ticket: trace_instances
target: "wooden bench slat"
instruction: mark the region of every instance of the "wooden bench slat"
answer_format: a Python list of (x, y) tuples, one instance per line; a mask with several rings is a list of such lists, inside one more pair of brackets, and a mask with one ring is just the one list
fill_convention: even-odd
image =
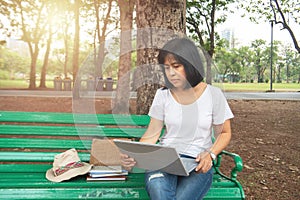
[[(8, 173), (12, 172), (17, 173), (43, 173), (52, 167), (52, 165), (50, 164), (43, 163), (35, 164), (29, 163), (31, 164), (23, 164), (17, 163), (19, 164), (0, 164), (0, 173)], [(146, 171), (145, 170), (136, 168), (134, 168), (132, 172), (132, 173), (137, 174), (142, 174)], [(83, 157), (82, 155), (81, 157)]]
[[(19, 179), (19, 181), (11, 181), (14, 182), (22, 182), (22, 184), (26, 183), (27, 182), (38, 182), (37, 177), (44, 179), (40, 181), (51, 183), (45, 179), (45, 172), (53, 166), (49, 164), (18, 164), (17, 166), (12, 164), (3, 164), (1, 165), (0, 166), (0, 172), (1, 176), (0, 183), (0, 187), (2, 187), (6, 184), (3, 183), (9, 183), (5, 181), (8, 180), (15, 180)], [(217, 174), (214, 174), (213, 181), (213, 186), (211, 187), (236, 187), (236, 183), (224, 178)], [(132, 173), (129, 174), (131, 178), (131, 179), (135, 178), (139, 179), (137, 178), (144, 175), (144, 170), (142, 170), (135, 168)], [(144, 180), (140, 180), (142, 184), (143, 182), (144, 184)], [(14, 173), (10, 172), (14, 171)], [(26, 179), (29, 178), (30, 176), (30, 179)]]
[[(85, 187), (94, 186), (96, 183), (105, 185), (106, 183), (109, 186), (115, 186), (110, 183), (115, 183), (118, 181), (114, 181), (88, 182), (85, 180), (85, 176), (80, 176), (75, 178), (70, 181), (63, 182), (64, 184), (60, 183), (55, 185), (55, 184), (50, 182), (45, 178), (45, 174), (47, 170), (51, 168), (51, 166), (44, 171), (39, 173), (35, 172), (30, 173), (26, 172), (20, 173), (0, 173), (1, 177), (0, 182), (0, 187), (22, 187), (20, 186), (27, 187), (33, 187), (32, 182), (36, 185), (45, 184), (44, 187), (65, 187), (65, 185), (76, 185), (75, 181), (80, 181), (81, 187)], [(215, 174), (213, 183), (212, 188), (216, 187), (229, 188), (236, 187), (236, 184), (233, 182), (220, 177), (218, 174)], [(130, 173), (127, 180), (126, 184), (131, 184), (131, 186), (136, 185), (140, 186), (144, 184), (144, 173)], [(124, 185), (124, 181), (119, 181), (122, 182)]]
[(120, 128), (102, 127), (98, 126), (94, 127), (72, 126), (43, 126), (21, 125), (5, 125), (1, 124), (0, 127), (0, 135), (25, 135), (48, 136), (71, 136), (94, 137), (113, 137), (126, 138), (131, 137), (138, 138), (142, 136), (146, 129), (147, 128), (134, 128), (124, 127)]
[(149, 198), (144, 188), (85, 188), (78, 187), (74, 188), (49, 188), (51, 189), (43, 188), (18, 188), (6, 189), (0, 188), (1, 198), (6, 199), (39, 199), (43, 200), (50, 199), (64, 199), (68, 200), (79, 199), (110, 199), (114, 200), (125, 199), (149, 199)]
[[(53, 162), (54, 158), (54, 156), (62, 152), (34, 152), (8, 151), (0, 151), (0, 161), (5, 162)], [(89, 162), (90, 156), (90, 154), (88, 153), (80, 152), (78, 153), (81, 160), (81, 161), (85, 162)]]
[(218, 199), (231, 200), (238, 200), (246, 198), (242, 195), (240, 189), (236, 187), (227, 188), (217, 187), (212, 187), (209, 191), (207, 195), (204, 198), (204, 200), (214, 200)]
[(92, 140), (75, 140), (65, 139), (67, 140), (59, 139), (50, 139), (30, 138), (0, 138), (0, 148), (36, 148), (45, 149), (43, 148), (52, 149), (69, 149), (74, 148), (79, 150), (90, 149), (91, 149)]
[[(1, 111), (0, 114), (0, 121), (3, 122), (22, 122), (41, 123), (60, 123), (64, 124), (69, 123), (74, 123), (73, 113), (60, 113), (40, 112), (21, 112), (5, 111)], [(85, 118), (89, 119), (88, 114)]]
[(44, 172), (51, 168), (53, 166), (50, 164), (14, 164), (0, 164), (0, 173), (4, 173), (7, 174), (11, 172), (13, 172), (17, 174), (22, 173), (39, 173)]
[(112, 124), (125, 125), (132, 125), (147, 126), (150, 120), (149, 116), (145, 115), (129, 115), (107, 114), (86, 114), (66, 113), (62, 113), (56, 112), (58, 113), (46, 112), (22, 112), (4, 111), (0, 111), (0, 122), (17, 122), (40, 123), (46, 123), (69, 124), (87, 124), (108, 125)]
[[(149, 198), (144, 188), (48, 188), (35, 188), (34, 190), (30, 188), (10, 188), (12, 189), (0, 188), (1, 198), (6, 199), (56, 199), (79, 199), (77, 198), (86, 199), (111, 199), (115, 200), (122, 199), (149, 199)], [(237, 188), (230, 188), (226, 189), (220, 188), (212, 188), (205, 197), (204, 200), (228, 199), (233, 200), (237, 200), (242, 198)], [(231, 198), (223, 198), (227, 196), (227, 194)]]
[(86, 175), (76, 177), (71, 179), (70, 181), (66, 181), (58, 183), (54, 183), (47, 180), (45, 176), (46, 171), (43, 173), (21, 173), (11, 174), (13, 173), (4, 174), (0, 173), (1, 177), (0, 184), (0, 188), (22, 188), (20, 187), (27, 188), (25, 187), (31, 188), (33, 187), (46, 188), (77, 187), (80, 183), (80, 187), (118, 187), (122, 188), (123, 187), (133, 187), (135, 188), (144, 186), (144, 174), (140, 174), (130, 173), (128, 176), (126, 181), (86, 181)]

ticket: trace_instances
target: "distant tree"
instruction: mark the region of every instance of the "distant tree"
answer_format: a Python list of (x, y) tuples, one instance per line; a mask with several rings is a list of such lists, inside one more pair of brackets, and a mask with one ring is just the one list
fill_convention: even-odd
[(72, 63), (73, 69), (73, 78), (74, 80), (77, 76), (77, 74), (79, 67), (79, 52), (80, 34), (80, 14), (81, 0), (74, 0), (74, 14), (75, 18), (74, 22), (75, 32), (74, 40), (73, 57)]
[[(284, 63), (285, 67), (285, 78), (287, 83), (289, 83), (294, 78), (293, 76), (297, 75), (297, 79), (296, 77), (297, 81), (299, 76), (300, 78), (300, 65), (299, 60), (300, 62), (300, 57), (299, 53), (298, 56), (294, 50), (292, 50), (292, 47), (286, 45), (282, 51), (281, 53), (282, 55), (282, 62)], [(297, 72), (297, 67), (299, 72), (298, 74)]]
[(281, 60), (279, 61), (278, 62), (276, 68), (275, 74), (276, 76), (276, 81), (277, 83), (281, 83), (282, 81), (282, 70), (284, 69), (285, 63)]
[(29, 71), (28, 65), (29, 67), (30, 63), (30, 58), (22, 56), (21, 56), (16, 52), (14, 52), (4, 47), (0, 47), (0, 79), (13, 79), (18, 78), (15, 76), (17, 72), (21, 77), (19, 78), (24, 78)]
[(22, 34), (20, 39), (26, 42), (28, 45), (31, 58), (30, 70), (30, 74), (29, 89), (36, 89), (36, 69), (37, 61), (41, 46), (41, 43), (46, 32), (47, 21), (44, 15), (47, 15), (47, 11), (46, 6), (48, 2), (44, 1), (36, 0), (37, 1), (27, 0), (22, 1), (18, 0), (10, 0), (12, 1), (5, 0), (1, 0), (0, 4), (6, 6), (2, 9), (4, 14), (10, 21), (10, 27), (12, 32), (16, 32), (20, 29)]
[[(58, 23), (57, 20), (62, 16), (61, 13), (61, 6), (65, 7), (66, 5), (66, 1), (56, 0), (52, 0), (51, 2), (50, 0), (46, 6), (46, 8), (49, 13), (48, 15), (45, 15), (45, 20), (47, 21), (47, 25), (45, 28), (45, 36), (46, 50), (44, 55), (44, 59), (41, 71), (39, 88), (46, 88), (46, 76), (49, 63), (49, 58), (51, 51), (51, 47), (54, 33), (59, 31), (61, 23)], [(54, 16), (50, 13), (55, 13), (55, 16)], [(54, 26), (55, 23), (58, 26)]]
[[(79, 67), (79, 54), (80, 36), (80, 14), (81, 0), (74, 0), (73, 10), (74, 14), (74, 23), (75, 31), (73, 47), (72, 69), (73, 71), (73, 81), (75, 81), (76, 80)], [(73, 97), (74, 99), (78, 99), (79, 97), (79, 93), (80, 81), (77, 81), (77, 83), (73, 85), (75, 85), (73, 92)]]
[(61, 59), (58, 59), (61, 63), (62, 61), (64, 78), (68, 80), (68, 73), (70, 73), (71, 68), (70, 63), (69, 65), (71, 56), (70, 57), (71, 45), (69, 45), (74, 43), (71, 40), (72, 33), (71, 35), (70, 30), (70, 29), (72, 22), (74, 19), (73, 11), (73, 7), (70, 1), (68, 0), (58, 0), (59, 1), (55, 3), (57, 7), (61, 7), (65, 8), (60, 12), (56, 12), (57, 15), (58, 13), (61, 20), (59, 25), (60, 31), (58, 31), (58, 39), (62, 39), (63, 41), (63, 49), (60, 49), (60, 53)]
[[(284, 66), (282, 58), (280, 55), (279, 48), (283, 44), (279, 41), (276, 41), (276, 39), (273, 43), (273, 50), (272, 57), (273, 61), (272, 61), (274, 65), (274, 69), (271, 71), (275, 72), (271, 75), (273, 76), (272, 80), (276, 80), (277, 78), (277, 82), (281, 82), (281, 70)], [(269, 58), (269, 65), (271, 65), (270, 62), (271, 61)], [(271, 49), (269, 46), (269, 51), (271, 51)]]
[[(224, 83), (227, 74), (232, 76), (235, 75), (238, 77), (241, 71), (241, 67), (240, 63), (241, 57), (239, 57), (237, 49), (234, 49), (228, 50), (225, 48), (218, 48), (216, 51), (215, 57), (215, 61), (217, 65), (218, 73), (222, 75), (222, 80)], [(234, 80), (230, 80), (232, 81), (236, 81), (235, 77)]]
[(286, 82), (288, 83), (291, 81), (300, 83), (300, 54), (296, 53), (293, 49), (292, 51), (292, 47), (286, 46), (285, 47), (282, 53), (283, 58), (282, 59), (285, 64), (285, 68)]
[(296, 77), (298, 78), (296, 79), (298, 84), (300, 83), (300, 66), (299, 68), (300, 64), (300, 58), (299, 54), (297, 55), (295, 55), (293, 63), (293, 67), (295, 76)]
[(253, 55), (253, 51), (251, 51), (250, 47), (246, 46), (243, 46), (237, 49), (237, 55), (240, 59), (239, 60), (239, 64), (241, 68), (240, 77), (241, 75), (242, 81), (247, 82), (251, 82), (249, 81), (253, 80), (253, 72), (255, 71), (253, 68), (253, 60), (254, 56)]
[(49, 59), (49, 58), (51, 47), (53, 33), (52, 30), (52, 22), (49, 22), (48, 27), (48, 38), (46, 44), (46, 51), (44, 56), (44, 60), (41, 72), (40, 79), (40, 83), (39, 88), (46, 88), (46, 76), (47, 70)]
[(266, 45), (266, 41), (259, 39), (254, 41), (253, 41), (251, 45), (251, 49), (253, 50), (254, 54), (254, 60), (253, 60), (256, 71), (258, 82), (258, 83), (262, 83), (264, 79), (264, 74), (269, 62), (269, 50), (267, 46)]
[(93, 2), (93, 8), (95, 12), (93, 16), (95, 20), (95, 34), (97, 42), (94, 43), (95, 47), (94, 47), (96, 51), (98, 48), (98, 53), (97, 50), (95, 54), (96, 59), (95, 64), (95, 76), (98, 77), (102, 78), (103, 76), (102, 67), (106, 53), (105, 52), (105, 43), (108, 32), (108, 27), (111, 23), (113, 19), (112, 18), (113, 0), (109, 0), (105, 1), (101, 0), (92, 0)]
[(206, 59), (207, 63), (206, 76), (206, 82), (210, 84), (212, 83), (212, 73), (211, 75), (212, 58), (215, 52), (215, 49), (218, 38), (215, 30), (217, 25), (221, 24), (221, 23), (225, 22), (228, 13), (233, 11), (229, 10), (229, 5), (235, 1), (233, 0), (187, 0), (187, 28), (193, 39), (199, 42), (199, 46), (203, 47), (206, 51), (204, 52)]

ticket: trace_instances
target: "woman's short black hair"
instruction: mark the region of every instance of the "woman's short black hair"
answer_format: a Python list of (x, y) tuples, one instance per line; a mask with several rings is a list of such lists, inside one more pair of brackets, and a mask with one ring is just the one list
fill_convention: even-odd
[(188, 80), (187, 88), (192, 87), (194, 87), (203, 80), (204, 74), (204, 69), (203, 62), (201, 59), (198, 49), (194, 43), (190, 40), (186, 38), (176, 38), (169, 41), (164, 45), (162, 49), (159, 50), (158, 59), (158, 63), (162, 66), (162, 70), (164, 75), (165, 82), (165, 86), (168, 88), (172, 88), (173, 86), (167, 79), (164, 67), (165, 60), (168, 56), (172, 56), (176, 61), (184, 66), (187, 82)]

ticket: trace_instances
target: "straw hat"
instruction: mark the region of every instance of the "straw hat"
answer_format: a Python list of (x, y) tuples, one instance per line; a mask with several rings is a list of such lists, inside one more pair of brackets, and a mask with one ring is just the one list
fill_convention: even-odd
[(79, 175), (81, 175), (85, 174), (89, 172), (92, 166), (91, 165), (87, 163), (81, 162), (77, 152), (75, 149), (70, 149), (66, 151), (57, 155), (55, 155), (53, 164), (53, 168), (49, 169), (46, 173), (46, 178), (51, 181), (56, 182), (60, 182), (66, 180), (68, 180)]

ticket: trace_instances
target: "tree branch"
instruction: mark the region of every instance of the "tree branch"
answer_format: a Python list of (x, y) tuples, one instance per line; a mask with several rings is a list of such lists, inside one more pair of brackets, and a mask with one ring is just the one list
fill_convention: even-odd
[[(270, 5), (272, 9), (274, 17), (274, 20), (275, 24), (281, 24), (283, 25), (283, 29), (287, 29), (293, 41), (295, 49), (297, 50), (300, 55), (300, 48), (296, 38), (292, 30), (288, 24), (285, 19), (285, 17), (283, 13), (277, 0), (270, 0)], [(277, 21), (275, 9), (273, 3), (272, 5), (272, 1), (274, 1), (276, 5), (277, 10), (279, 13), (282, 19), (282, 21)]]

